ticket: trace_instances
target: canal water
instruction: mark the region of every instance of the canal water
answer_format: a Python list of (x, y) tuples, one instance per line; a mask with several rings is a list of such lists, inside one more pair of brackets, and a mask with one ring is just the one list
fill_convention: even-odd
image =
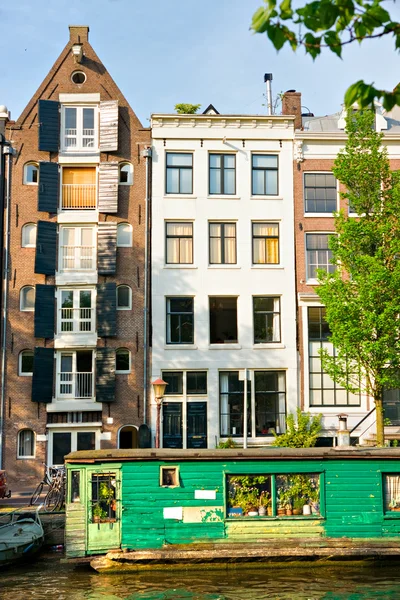
[(35, 562), (28, 565), (5, 569), (0, 574), (0, 598), (14, 600), (227, 600), (339, 600), (400, 599), (400, 561), (379, 565), (375, 563), (363, 566), (318, 566), (314, 563), (305, 563), (298, 567), (288, 566), (260, 565), (216, 570), (176, 571), (155, 571), (138, 574), (134, 573), (116, 574), (98, 574), (86, 566), (77, 566), (62, 563), (59, 555), (43, 555)]

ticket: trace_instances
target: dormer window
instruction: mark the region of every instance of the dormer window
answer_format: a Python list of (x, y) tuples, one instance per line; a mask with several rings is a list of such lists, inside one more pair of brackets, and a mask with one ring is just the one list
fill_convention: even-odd
[(97, 130), (96, 121), (97, 111), (95, 107), (81, 106), (63, 106), (62, 115), (62, 128), (61, 135), (62, 149), (67, 152), (85, 152), (97, 150)]

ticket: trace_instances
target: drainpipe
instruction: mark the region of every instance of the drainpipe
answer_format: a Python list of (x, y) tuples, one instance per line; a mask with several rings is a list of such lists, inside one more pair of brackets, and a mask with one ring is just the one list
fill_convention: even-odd
[(144, 396), (143, 419), (143, 423), (146, 424), (147, 418), (148, 375), (148, 356), (149, 346), (148, 342), (149, 308), (149, 274), (151, 270), (149, 260), (152, 254), (149, 252), (150, 234), (151, 212), (151, 171), (152, 149), (148, 147), (141, 152), (146, 161), (146, 189), (145, 212), (145, 248), (144, 259), (145, 263), (144, 276), (144, 383)]
[[(4, 267), (2, 281), (3, 286), (2, 307), (1, 349), (1, 386), (0, 409), (0, 470), (3, 466), (3, 438), (5, 403), (5, 381), (6, 359), (7, 321), (8, 288), (9, 278), (9, 256), (10, 234), (10, 225), (11, 213), (10, 208), (11, 186), (12, 157), (15, 152), (11, 147), (10, 143), (5, 141), (1, 135), (0, 145), (2, 164), (3, 169), (0, 175), (5, 183), (5, 195), (0, 195), (0, 210), (3, 215), (5, 209), (5, 219), (6, 223), (5, 236), (3, 231), (0, 231), (0, 235), (4, 238)], [(5, 162), (3, 155), (8, 156), (6, 173), (4, 172)], [(3, 221), (1, 227), (3, 230)]]

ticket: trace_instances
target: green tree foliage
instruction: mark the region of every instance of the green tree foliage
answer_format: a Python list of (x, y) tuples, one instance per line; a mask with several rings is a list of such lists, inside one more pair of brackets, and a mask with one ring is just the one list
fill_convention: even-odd
[(275, 435), (275, 440), (272, 446), (284, 447), (301, 448), (314, 447), (321, 430), (321, 425), (322, 415), (320, 414), (312, 416), (308, 413), (303, 413), (299, 407), (296, 414), (297, 419), (295, 419), (295, 415), (292, 413), (287, 416), (287, 424), (286, 433), (279, 435)]
[(201, 104), (180, 103), (175, 105), (175, 109), (178, 114), (196, 114), (201, 106)]
[(382, 135), (374, 130), (374, 113), (368, 110), (350, 115), (347, 120), (348, 139), (345, 147), (337, 156), (333, 172), (346, 189), (341, 195), (360, 217), (349, 217), (347, 210), (335, 214), (335, 228), (338, 236), (331, 236), (330, 245), (333, 255), (332, 263), (337, 267), (334, 273), (319, 272), (319, 285), (316, 290), (326, 308), (326, 318), (331, 331), (330, 340), (336, 349), (336, 357), (329, 355), (327, 351), (321, 353), (324, 370), (337, 382), (349, 391), (369, 393), (374, 399), (376, 408), (377, 430), (377, 444), (384, 445), (384, 434), (382, 397), (384, 388), (399, 387), (400, 350), (400, 179), (397, 172), (391, 172), (386, 148), (382, 147)]
[[(280, 4), (275, 0), (264, 0), (264, 5), (257, 10), (253, 16), (251, 28), (255, 33), (265, 33), (278, 51), (287, 43), (295, 51), (301, 46), (314, 60), (326, 48), (341, 58), (342, 47), (356, 42), (388, 36), (393, 38), (395, 51), (400, 49), (400, 23), (395, 21), (384, 7), (388, 3), (383, 0), (311, 0), (300, 5), (291, 0), (282, 0)], [(351, 105), (356, 101), (362, 109), (371, 105), (375, 99), (381, 99), (385, 109), (390, 110), (395, 105), (400, 103), (400, 84), (392, 91), (385, 91), (359, 80), (348, 88), (345, 97), (346, 104)]]

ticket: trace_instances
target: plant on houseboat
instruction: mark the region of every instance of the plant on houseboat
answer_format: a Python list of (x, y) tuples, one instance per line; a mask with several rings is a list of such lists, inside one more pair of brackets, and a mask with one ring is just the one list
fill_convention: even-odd
[(97, 503), (93, 505), (92, 513), (93, 515), (93, 520), (96, 524), (107, 517), (107, 512), (101, 507), (99, 503)]
[(104, 502), (108, 505), (110, 505), (113, 499), (114, 501), (115, 497), (115, 491), (113, 487), (107, 482), (101, 482), (99, 488), (99, 500), (100, 502)]

